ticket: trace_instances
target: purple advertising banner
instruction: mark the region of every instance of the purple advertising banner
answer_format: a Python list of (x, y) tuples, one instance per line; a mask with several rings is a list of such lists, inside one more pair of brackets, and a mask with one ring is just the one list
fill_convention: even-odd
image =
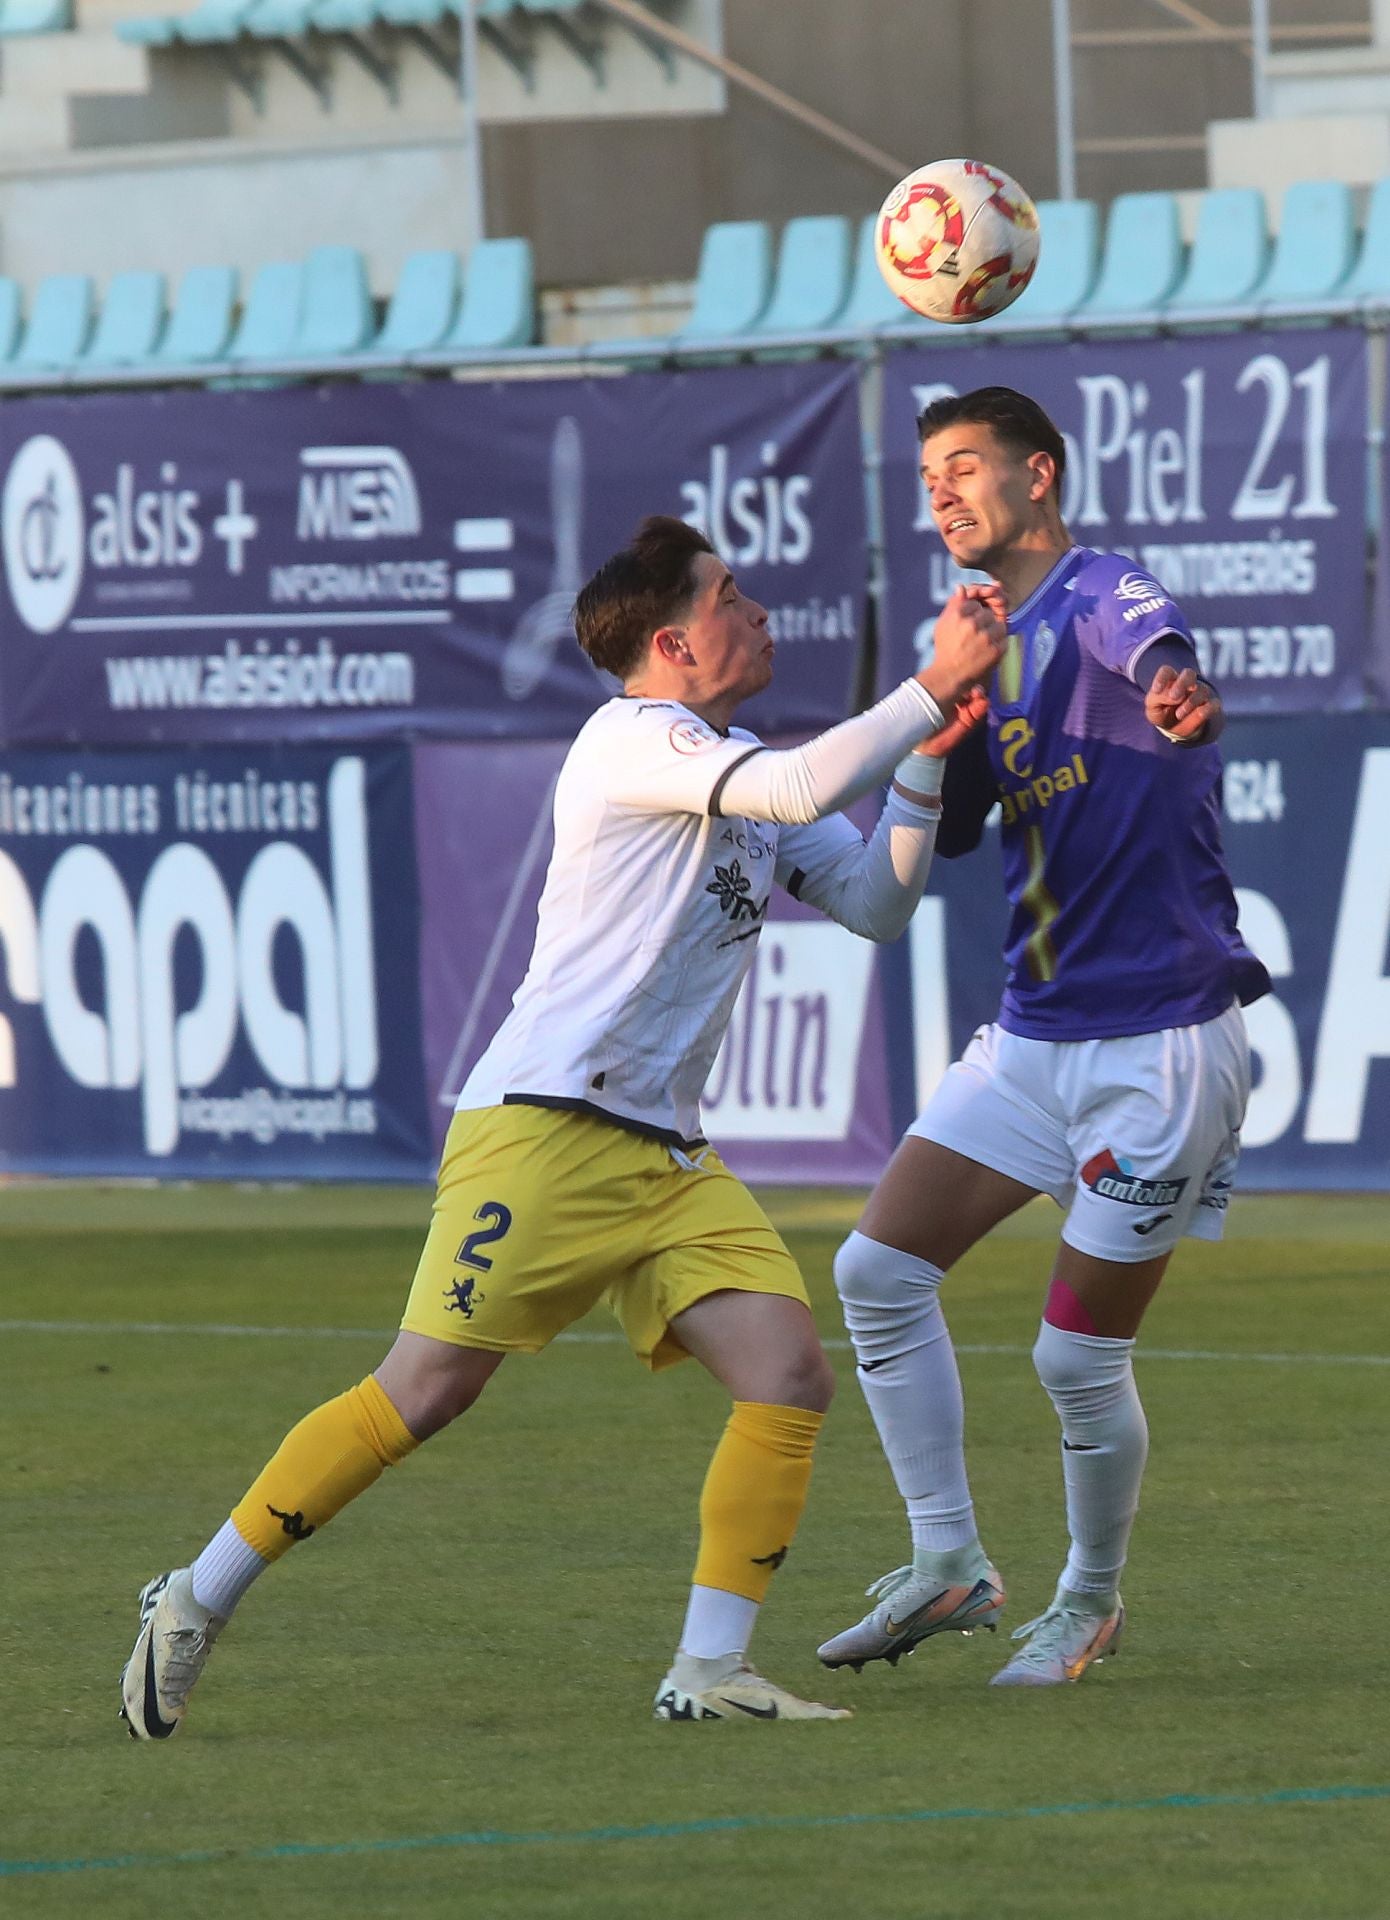
[(1346, 710), (1364, 704), (1369, 669), (1366, 507), (1367, 346), (1360, 329), (1273, 332), (1024, 346), (983, 337), (977, 346), (894, 353), (886, 364), (883, 468), (886, 594), (880, 674), (885, 685), (913, 671), (929, 648), (936, 613), (960, 577), (935, 533), (919, 476), (915, 416), (935, 397), (993, 383), (1016, 387), (1038, 400), (1061, 427), (1068, 446), (1062, 514), (1076, 541), (1130, 555), (1180, 603), (1193, 629), (1202, 663), (1234, 713)]
[[(1390, 1184), (1390, 834), (1390, 717), (1358, 715), (1234, 720), (1224, 734), (1224, 838), (1245, 936), (1271, 972), (1274, 991), (1245, 1010), (1255, 1062), (1238, 1185), (1253, 1189), (1386, 1189)], [(994, 1017), (1003, 980), (1000, 952), (1005, 916), (997, 832), (989, 831), (976, 854), (934, 865), (929, 894), (910, 926), (917, 1098), (922, 1103), (977, 1025)], [(894, 1024), (906, 1052), (907, 1032)]]
[(432, 1165), (420, 1071), (417, 918), (408, 749), (343, 752), (291, 749), (7, 754), (0, 776), (0, 1166), (9, 1171), (207, 1178), (426, 1179)]
[[(706, 1132), (742, 1177), (762, 1181), (872, 1182), (893, 1144), (884, 1012), (884, 978), (873, 947), (778, 891), (702, 1103)], [(425, 1068), (435, 1139), (442, 1140), (459, 1088), (506, 1013), (529, 960), (538, 900), (551, 849), (551, 792), (565, 749), (554, 745), (424, 745), (414, 753), (421, 916), (422, 1006)]]
[(581, 582), (650, 512), (674, 513), (702, 526), (750, 593), (765, 603), (784, 661), (774, 689), (747, 708), (751, 726), (817, 728), (844, 716), (858, 653), (865, 584), (865, 520), (857, 372), (851, 364), (825, 362), (556, 380), (344, 384), (269, 391), (137, 393), (10, 401), (0, 414), (0, 535), (6, 588), (0, 595), (0, 741), (31, 745), (393, 738), (568, 738), (611, 689), (576, 648), (569, 613)]

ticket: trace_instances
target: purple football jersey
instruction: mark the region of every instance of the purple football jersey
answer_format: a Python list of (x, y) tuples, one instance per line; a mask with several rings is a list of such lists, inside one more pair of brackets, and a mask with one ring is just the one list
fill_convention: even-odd
[(999, 1024), (1022, 1037), (1063, 1040), (1129, 1035), (1205, 1021), (1268, 990), (1268, 975), (1238, 935), (1236, 905), (1220, 839), (1221, 756), (1216, 746), (1182, 747), (1168, 741), (1146, 719), (1135, 667), (1147, 647), (1167, 634), (1191, 642), (1184, 616), (1155, 580), (1123, 555), (1073, 547), (1009, 619), (1010, 639), (991, 694), (987, 749), (1001, 804), (1005, 883), (1012, 910), (1005, 948), (1008, 971)]

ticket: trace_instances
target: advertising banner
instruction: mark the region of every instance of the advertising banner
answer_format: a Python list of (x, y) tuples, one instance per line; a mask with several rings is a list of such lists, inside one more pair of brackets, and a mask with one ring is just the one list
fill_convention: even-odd
[(1363, 705), (1369, 668), (1366, 506), (1367, 345), (1359, 329), (1298, 331), (1024, 345), (983, 337), (976, 346), (892, 353), (885, 366), (883, 467), (886, 595), (881, 668), (885, 686), (914, 670), (929, 649), (935, 615), (959, 577), (936, 534), (919, 474), (915, 417), (933, 398), (991, 384), (1011, 385), (1037, 399), (1061, 428), (1068, 448), (1061, 509), (1078, 543), (1123, 552), (1177, 600), (1192, 627), (1202, 665), (1235, 713), (1346, 710)]
[(857, 376), (851, 364), (818, 363), (511, 382), (376, 382), (266, 391), (133, 393), (10, 401), (0, 414), (0, 740), (29, 745), (402, 738), (568, 738), (611, 689), (578, 651), (569, 617), (581, 583), (648, 513), (674, 513), (702, 526), (748, 592), (765, 603), (784, 661), (774, 689), (746, 709), (750, 726), (813, 729), (844, 716), (859, 646), (865, 579), (865, 514)]
[[(882, 1168), (894, 1138), (879, 950), (775, 890), (770, 915), (707, 1088), (703, 1109), (706, 1132), (740, 1175), (754, 1180), (870, 1182)], [(520, 746), (425, 746), (416, 752), (415, 790), (422, 913), (422, 998), (425, 1066), (436, 1141), (441, 1141), (463, 1081), (504, 1017), (530, 957), (538, 901), (551, 849), (551, 804), (563, 748), (536, 744)]]
[[(1256, 1068), (1237, 1187), (1383, 1190), (1390, 1185), (1390, 834), (1390, 716), (1329, 716), (1232, 722), (1224, 735), (1224, 838), (1245, 936), (1273, 976), (1273, 992), (1245, 1010)], [(1005, 923), (997, 831), (988, 830), (978, 852), (956, 861), (939, 861), (909, 935), (913, 964), (913, 1040), (919, 1105), (978, 1024), (994, 1017), (1003, 980), (999, 954)]]
[(432, 1170), (420, 1065), (417, 915), (408, 750), (208, 750), (204, 752), (10, 753), (0, 774), (0, 1167), (12, 1172), (231, 1178), (428, 1178)]

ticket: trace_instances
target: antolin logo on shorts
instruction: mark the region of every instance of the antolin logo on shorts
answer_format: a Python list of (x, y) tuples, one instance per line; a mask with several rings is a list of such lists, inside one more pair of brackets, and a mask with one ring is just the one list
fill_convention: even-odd
[(1188, 1183), (1187, 1178), (1147, 1180), (1136, 1174), (1128, 1164), (1107, 1148), (1094, 1156), (1081, 1168), (1081, 1179), (1088, 1188), (1099, 1196), (1143, 1208), (1169, 1208), (1178, 1200)]

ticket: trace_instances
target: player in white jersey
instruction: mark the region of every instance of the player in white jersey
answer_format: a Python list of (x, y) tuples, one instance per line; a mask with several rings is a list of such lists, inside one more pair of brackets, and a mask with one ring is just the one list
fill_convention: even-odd
[[(136, 1738), (163, 1738), (176, 1731), (211, 1645), (254, 1578), (475, 1401), (508, 1352), (534, 1352), (606, 1298), (639, 1358), (654, 1370), (693, 1355), (728, 1389), (735, 1403), (701, 1495), (699, 1555), (679, 1650), (655, 1700), (658, 1720), (844, 1718), (843, 1711), (799, 1699), (750, 1670), (745, 1655), (760, 1603), (789, 1546), (804, 1502), (814, 1443), (833, 1388), (796, 1265), (760, 1208), (700, 1135), (698, 1099), (756, 945), (773, 880), (868, 939), (896, 938), (919, 901), (934, 843), (943, 755), (985, 709), (981, 687), (1003, 650), (1002, 603), (990, 588), (960, 592), (940, 619), (934, 663), (867, 712), (792, 751), (770, 751), (731, 723), (736, 708), (772, 678), (766, 611), (746, 596), (704, 538), (679, 520), (654, 519), (582, 589), (575, 614), (580, 644), (625, 689), (581, 729), (556, 785), (554, 847), (530, 966), (511, 1011), (464, 1086), (443, 1154), (432, 1223), (396, 1342), (374, 1374), (300, 1421), (193, 1565), (152, 1580), (141, 1595), (141, 1629), (122, 1679), (122, 1710)], [(869, 845), (838, 811), (883, 781), (905, 754)]]

